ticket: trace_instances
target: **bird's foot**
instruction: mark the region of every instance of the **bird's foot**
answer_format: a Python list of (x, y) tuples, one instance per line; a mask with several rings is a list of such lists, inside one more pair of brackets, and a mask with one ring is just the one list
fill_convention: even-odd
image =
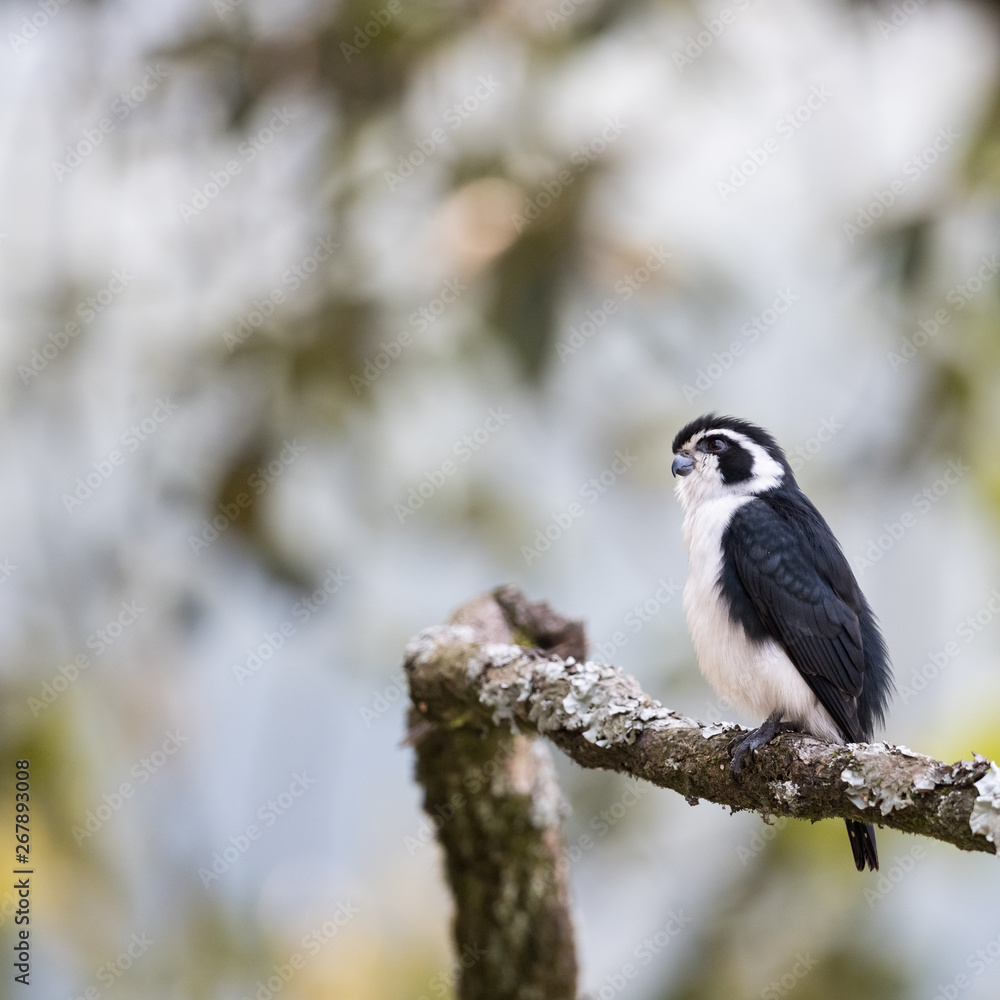
[(791, 724), (781, 722), (782, 712), (779, 710), (771, 714), (760, 727), (751, 731), (741, 738), (731, 742), (729, 748), (733, 755), (731, 763), (731, 772), (734, 776), (739, 774), (742, 768), (744, 757), (748, 754), (755, 754), (757, 750), (769, 743), (777, 736), (784, 732), (794, 729)]

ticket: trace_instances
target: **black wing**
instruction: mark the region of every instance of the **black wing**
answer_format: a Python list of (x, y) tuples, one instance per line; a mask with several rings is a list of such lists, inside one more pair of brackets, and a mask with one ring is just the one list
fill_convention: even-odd
[(730, 595), (731, 610), (751, 636), (772, 638), (780, 644), (848, 741), (860, 741), (863, 737), (858, 716), (858, 700), (863, 688), (865, 663), (858, 603), (860, 596), (854, 577), (828, 525), (803, 496), (804, 504), (789, 505), (777, 510), (762, 497), (742, 505), (735, 513), (724, 536), (724, 592)]

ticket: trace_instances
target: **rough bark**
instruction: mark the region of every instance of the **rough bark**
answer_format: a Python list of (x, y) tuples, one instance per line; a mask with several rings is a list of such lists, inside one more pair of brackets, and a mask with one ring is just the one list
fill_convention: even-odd
[(614, 666), (587, 661), (583, 624), (565, 620), (543, 604), (530, 604), (516, 588), (505, 587), (467, 603), (448, 624), (424, 630), (408, 645), (405, 662), (413, 705), (409, 740), (417, 749), (417, 775), (426, 792), (425, 807), (436, 823), (456, 904), (455, 939), (459, 954), (479, 956), (462, 974), (459, 995), (465, 1000), (575, 996), (575, 962), (559, 821), (559, 797), (542, 744), (525, 733), (544, 735), (581, 766), (617, 770), (683, 794), (692, 805), (703, 799), (741, 810), (813, 820), (837, 817), (868, 822), (940, 840), (965, 850), (996, 853), (1000, 837), (1000, 768), (982, 755), (948, 765), (891, 743), (830, 745), (802, 734), (785, 733), (747, 762), (738, 778), (731, 775), (729, 745), (743, 730), (729, 723), (705, 725), (669, 710), (647, 696), (633, 678)]
[[(481, 704), (464, 680), (466, 661), (446, 656), (414, 674), (415, 661), (409, 656), (412, 702), (408, 740), (417, 750), (417, 777), (425, 791), (424, 805), (444, 850), (447, 875), (455, 901), (454, 938), (460, 970), (457, 994), (466, 1000), (574, 1000), (577, 970), (561, 830), (563, 807), (548, 748), (540, 741), (493, 723), (491, 710)], [(468, 603), (452, 620), (475, 644), (530, 642), (539, 647), (583, 650), (583, 625), (557, 617), (542, 605), (529, 606), (517, 590), (501, 591)]]

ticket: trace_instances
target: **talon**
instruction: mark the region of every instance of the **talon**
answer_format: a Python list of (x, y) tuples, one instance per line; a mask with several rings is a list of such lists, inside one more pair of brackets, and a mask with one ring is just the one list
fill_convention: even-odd
[(744, 758), (748, 752), (753, 752), (754, 748), (751, 745), (751, 739), (753, 732), (750, 736), (738, 741), (734, 740), (730, 745), (730, 749), (733, 755), (730, 766), (731, 773), (735, 776), (741, 772)]
[(761, 726), (749, 732), (741, 739), (732, 741), (729, 746), (733, 756), (730, 767), (731, 772), (734, 776), (742, 772), (743, 760), (747, 753), (755, 754), (760, 747), (764, 746), (785, 730), (789, 724), (780, 722), (782, 712), (778, 711), (769, 716)]

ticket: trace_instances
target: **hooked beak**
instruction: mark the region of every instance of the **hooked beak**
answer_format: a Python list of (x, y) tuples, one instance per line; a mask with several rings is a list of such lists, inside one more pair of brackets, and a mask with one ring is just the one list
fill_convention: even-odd
[(674, 458), (671, 467), (672, 476), (687, 476), (695, 469), (695, 461), (689, 454), (679, 453)]

